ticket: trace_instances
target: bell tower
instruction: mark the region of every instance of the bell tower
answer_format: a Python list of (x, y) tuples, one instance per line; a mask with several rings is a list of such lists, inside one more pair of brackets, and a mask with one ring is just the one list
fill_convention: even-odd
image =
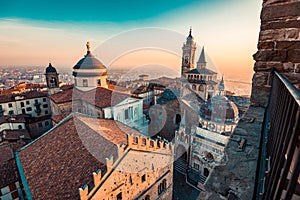
[(182, 71), (181, 73), (182, 75), (188, 71), (194, 69), (194, 62), (196, 47), (196, 43), (194, 42), (194, 38), (192, 35), (192, 29), (190, 28), (189, 34), (187, 38), (185, 43), (183, 44), (182, 51)]
[(59, 85), (59, 81), (58, 74), (56, 70), (52, 65), (50, 62), (49, 65), (46, 69), (46, 74), (45, 72), (46, 80), (47, 87), (48, 89), (48, 93), (49, 95), (57, 93), (60, 91)]

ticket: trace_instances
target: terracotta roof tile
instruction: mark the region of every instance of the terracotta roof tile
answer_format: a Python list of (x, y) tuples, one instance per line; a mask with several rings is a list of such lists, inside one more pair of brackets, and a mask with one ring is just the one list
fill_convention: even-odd
[(82, 100), (91, 103), (91, 104), (101, 108), (108, 107), (115, 105), (119, 103), (129, 97), (131, 97), (130, 95), (123, 93), (100, 87), (98, 87), (94, 89), (89, 91), (81, 91), (75, 88), (73, 90), (72, 88), (52, 95), (50, 97), (55, 103), (59, 104), (61, 103), (72, 102), (72, 100)]
[(45, 92), (36, 91), (34, 90), (35, 91), (30, 91), (18, 94), (12, 94), (0, 95), (0, 103), (4, 103), (8, 102), (15, 101), (15, 97), (19, 96), (24, 98), (20, 100), (30, 99), (34, 98), (47, 97), (47, 93)]
[(52, 121), (57, 124), (58, 123), (63, 120), (63, 119), (69, 115), (70, 115), (70, 112), (66, 112), (65, 114), (62, 114), (51, 116)]
[(76, 114), (72, 114), (66, 118), (59, 124), (50, 131), (26, 147), (20, 150), (19, 155), (22, 167), (24, 171), (31, 194), (34, 199), (79, 199), (79, 194), (78, 189), (85, 184), (92, 185), (92, 172), (100, 169), (105, 171), (105, 167), (104, 162), (106, 157), (113, 155), (115, 159), (117, 156), (117, 145), (120, 143), (127, 143), (127, 137), (126, 132), (134, 132), (136, 135), (138, 132), (122, 124), (112, 120), (108, 120), (91, 118)]
[(26, 119), (24, 118), (31, 116), (26, 114), (21, 114), (19, 115), (12, 115), (4, 116), (0, 116), (0, 124), (7, 123), (25, 123), (26, 121)]
[(0, 172), (1, 176), (0, 177), (0, 188), (2, 188), (8, 185), (17, 181), (18, 181), (17, 170), (17, 169), (12, 148), (11, 147), (9, 144), (1, 144), (0, 147)]
[(73, 88), (68, 88), (70, 89), (67, 89), (63, 91), (56, 93), (50, 96), (49, 98), (55, 102), (55, 103), (59, 104), (68, 102), (72, 102)]
[(14, 140), (18, 140), (22, 139), (29, 140), (31, 139), (30, 135), (26, 129), (24, 130), (5, 130), (0, 133), (0, 137), (4, 140), (8, 140), (9, 141)]

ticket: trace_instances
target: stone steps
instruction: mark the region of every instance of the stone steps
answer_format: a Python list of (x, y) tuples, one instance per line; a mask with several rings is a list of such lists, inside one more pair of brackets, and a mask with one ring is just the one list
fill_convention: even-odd
[(186, 165), (185, 161), (181, 159), (177, 159), (174, 163), (174, 170), (175, 170), (180, 173), (184, 175), (186, 175)]

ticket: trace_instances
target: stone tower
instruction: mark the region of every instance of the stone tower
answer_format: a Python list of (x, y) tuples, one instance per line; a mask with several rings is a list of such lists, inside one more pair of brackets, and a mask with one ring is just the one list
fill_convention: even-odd
[(57, 70), (56, 71), (55, 66), (54, 68), (50, 62), (49, 65), (46, 69), (46, 73), (45, 74), (46, 78), (46, 82), (48, 90), (48, 93), (49, 95), (54, 94), (60, 91), (59, 84), (59, 80)]
[(186, 72), (190, 70), (194, 69), (194, 60), (196, 48), (196, 43), (194, 42), (194, 38), (192, 35), (192, 29), (190, 29), (190, 31), (186, 41), (187, 42), (183, 44), (182, 51), (182, 75)]

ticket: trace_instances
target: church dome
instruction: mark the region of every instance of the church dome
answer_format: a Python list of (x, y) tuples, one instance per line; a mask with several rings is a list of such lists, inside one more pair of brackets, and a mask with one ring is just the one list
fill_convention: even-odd
[(90, 51), (90, 46), (88, 42), (87, 44), (87, 55), (86, 53), (85, 57), (78, 61), (78, 63), (72, 68), (75, 69), (86, 69), (90, 70), (105, 69), (106, 71), (106, 67), (96, 58), (95, 57)]
[(221, 95), (217, 95), (205, 101), (202, 105), (200, 109), (200, 117), (204, 120), (206, 120), (218, 123), (227, 123), (229, 124), (238, 122), (237, 121), (239, 112), (237, 106), (231, 101), (226, 97)]
[(56, 69), (50, 64), (52, 63), (49, 63), (49, 65), (46, 69), (46, 73), (57, 73)]

